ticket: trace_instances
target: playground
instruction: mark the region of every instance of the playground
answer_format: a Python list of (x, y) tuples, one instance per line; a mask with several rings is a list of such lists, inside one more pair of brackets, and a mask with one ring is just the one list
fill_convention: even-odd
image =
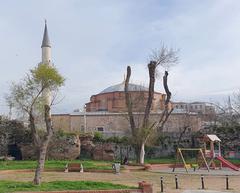
[[(212, 135), (205, 135), (202, 140), (204, 144), (204, 148), (198, 147), (200, 148), (177, 148), (175, 159), (175, 163), (173, 167), (172, 172), (175, 172), (178, 167), (182, 168), (183, 165), (185, 167), (184, 168), (187, 173), (192, 169), (193, 172), (196, 172), (201, 173), (206, 171), (210, 173), (217, 173), (211, 171), (221, 170), (220, 173), (229, 173), (228, 171), (224, 172), (225, 171), (224, 167), (237, 172), (239, 171), (239, 167), (235, 165), (223, 157), (221, 152), (221, 141), (216, 135), (210, 134)], [(193, 155), (190, 162), (186, 162), (186, 156), (189, 156), (189, 154)]]
[[(112, 183), (107, 185), (111, 189), (125, 186), (136, 189), (139, 182), (144, 181), (151, 183), (153, 186), (153, 192), (161, 192), (161, 187), (167, 193), (177, 193), (190, 192), (184, 190), (214, 190), (224, 192), (226, 191), (230, 193), (240, 192), (240, 174), (238, 166), (230, 161), (221, 156), (221, 140), (215, 135), (206, 135), (203, 139), (203, 147), (193, 148), (177, 148), (175, 159), (163, 159), (156, 160), (154, 165), (152, 160), (145, 160), (148, 162), (144, 165), (131, 164), (120, 167), (120, 173), (116, 173), (112, 167), (113, 162), (86, 160), (60, 161), (47, 161), (45, 167), (42, 178), (43, 182), (44, 190), (64, 190), (68, 187), (72, 190), (86, 187), (91, 189), (92, 185), (87, 187), (86, 184), (99, 184), (99, 188), (107, 186), (103, 183)], [(0, 161), (0, 192), (5, 193), (11, 183), (17, 183), (18, 190), (11, 186), (11, 192), (15, 192), (23, 187), (31, 187), (28, 189), (22, 189), (25, 191), (38, 190), (29, 184), (32, 180), (34, 175), (35, 161)], [(56, 189), (51, 189), (53, 183)], [(73, 186), (68, 186), (70, 182)]]

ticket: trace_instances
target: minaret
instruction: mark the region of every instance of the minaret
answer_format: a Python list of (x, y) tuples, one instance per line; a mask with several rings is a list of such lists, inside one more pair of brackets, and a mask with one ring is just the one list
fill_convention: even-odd
[(42, 63), (51, 65), (51, 47), (49, 38), (48, 33), (47, 25), (47, 21), (45, 19), (45, 26), (43, 38), (41, 47), (42, 49)]
[[(40, 65), (42, 64), (46, 64), (52, 66), (51, 57), (51, 47), (49, 38), (48, 33), (47, 25), (47, 21), (45, 19), (45, 25), (43, 37), (41, 48), (42, 50), (42, 62), (41, 60)], [(51, 105), (51, 92), (49, 90), (45, 90), (42, 95), (45, 101), (45, 104)]]
[(227, 108), (229, 115), (232, 115), (233, 113), (233, 109), (231, 101), (231, 97), (229, 95), (228, 98), (228, 110)]

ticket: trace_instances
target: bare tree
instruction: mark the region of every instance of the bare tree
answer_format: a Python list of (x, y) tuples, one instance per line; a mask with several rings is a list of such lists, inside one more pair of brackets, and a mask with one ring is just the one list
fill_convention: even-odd
[(240, 117), (240, 113), (239, 109), (240, 105), (240, 94), (238, 93), (237, 93), (233, 95), (233, 103), (229, 95), (227, 102), (221, 104), (216, 102), (214, 103), (215, 102), (207, 103), (211, 105), (215, 108), (215, 113), (214, 111), (213, 115), (208, 115), (211, 116), (214, 120), (214, 125), (217, 126), (219, 125), (224, 126), (231, 126), (239, 124)]
[(140, 126), (136, 126), (133, 110), (133, 103), (131, 98), (131, 94), (129, 91), (129, 83), (131, 75), (131, 68), (129, 65), (127, 68), (127, 74), (125, 82), (125, 98), (129, 119), (132, 135), (137, 156), (137, 161), (142, 164), (144, 164), (145, 149), (145, 145), (150, 137), (154, 130), (158, 130), (158, 132), (162, 132), (164, 126), (169, 117), (173, 110), (170, 100), (171, 100), (171, 93), (168, 87), (168, 71), (165, 71), (163, 78), (163, 85), (166, 95), (164, 103), (164, 110), (160, 113), (157, 121), (151, 121), (150, 116), (152, 105), (154, 97), (154, 90), (156, 79), (156, 73), (158, 67), (162, 67), (166, 68), (174, 64), (178, 61), (177, 52), (171, 49), (169, 49), (163, 46), (158, 52), (154, 52), (152, 59), (148, 65), (149, 81), (147, 102), (145, 108), (142, 122)]

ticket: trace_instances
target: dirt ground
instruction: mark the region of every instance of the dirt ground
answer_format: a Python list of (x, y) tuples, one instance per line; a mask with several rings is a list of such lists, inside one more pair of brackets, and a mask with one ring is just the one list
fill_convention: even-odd
[[(127, 172), (119, 174), (107, 173), (92, 173), (86, 172), (82, 173), (74, 172), (69, 173), (59, 172), (43, 172), (43, 181), (70, 180), (83, 180), (98, 181), (109, 182), (117, 184), (122, 184), (134, 186), (137, 186), (138, 182), (142, 181), (146, 181), (152, 183), (154, 188), (154, 192), (160, 192), (160, 177), (163, 176), (164, 186), (164, 192), (169, 193), (180, 193), (186, 190), (197, 190), (201, 189), (201, 176), (197, 174), (178, 174), (179, 190), (175, 189), (175, 174), (170, 174), (158, 172), (140, 171), (135, 171), (133, 172)], [(205, 188), (208, 190), (214, 190), (238, 193), (240, 193), (240, 175), (229, 176), (229, 186), (230, 190), (226, 191), (226, 183), (225, 176), (210, 175), (204, 177)], [(0, 171), (0, 180), (28, 181), (31, 181), (33, 178), (34, 172), (10, 171)]]

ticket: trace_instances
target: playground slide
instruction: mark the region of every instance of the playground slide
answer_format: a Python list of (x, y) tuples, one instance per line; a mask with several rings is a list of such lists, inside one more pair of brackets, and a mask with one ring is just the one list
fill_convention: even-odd
[(234, 165), (230, 162), (222, 157), (223, 156), (218, 156), (217, 158), (220, 162), (224, 163), (222, 164), (224, 165), (232, 169), (232, 170), (239, 171), (239, 168), (238, 167)]

